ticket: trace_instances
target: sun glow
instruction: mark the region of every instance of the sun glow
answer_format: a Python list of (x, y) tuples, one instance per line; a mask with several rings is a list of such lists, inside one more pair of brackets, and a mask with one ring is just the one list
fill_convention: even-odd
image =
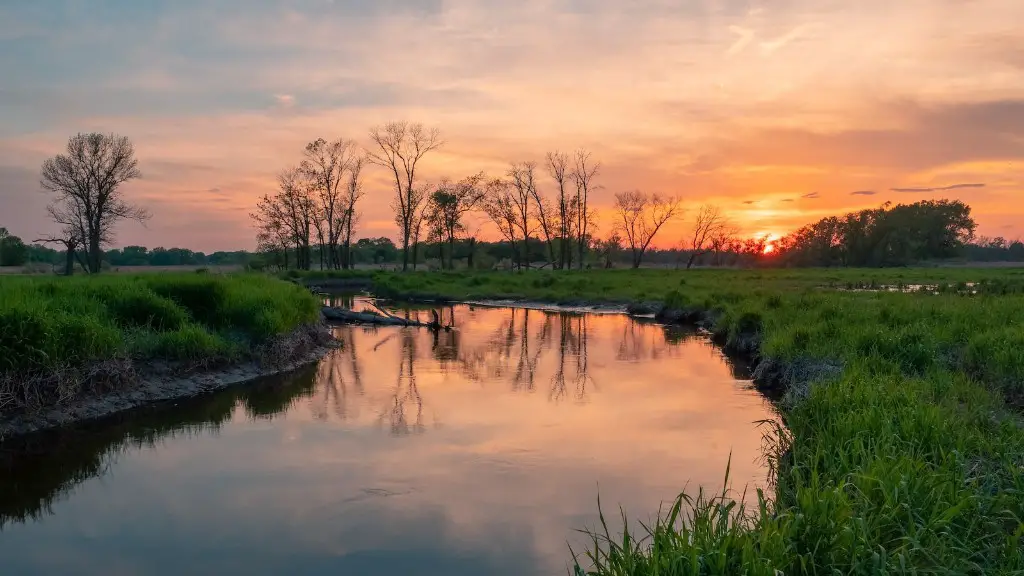
[(770, 243), (765, 245), (763, 252), (765, 255), (773, 253), (775, 250), (775, 245)]

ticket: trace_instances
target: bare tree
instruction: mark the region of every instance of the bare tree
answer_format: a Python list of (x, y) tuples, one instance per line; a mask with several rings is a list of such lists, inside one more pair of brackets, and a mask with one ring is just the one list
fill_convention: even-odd
[(737, 243), (737, 237), (740, 231), (734, 226), (728, 223), (722, 227), (711, 236), (710, 241), (711, 249), (715, 256), (715, 266), (721, 266), (723, 253), (732, 251)]
[(424, 225), (426, 223), (428, 196), (428, 191), (432, 186), (428, 183), (424, 183), (414, 188), (411, 194), (407, 197), (412, 216), (411, 228), (410, 232), (411, 236), (410, 240), (412, 269), (416, 270), (418, 262), (418, 252)]
[(341, 267), (347, 269), (352, 267), (351, 254), (351, 244), (352, 236), (360, 217), (356, 209), (356, 204), (365, 194), (362, 186), (361, 175), (362, 169), (366, 161), (365, 157), (360, 156), (352, 159), (349, 165), (349, 177), (346, 191), (343, 200), (344, 207), (340, 224), (341, 234), (343, 240), (341, 250)]
[(289, 248), (290, 238), (283, 223), (276, 219), (257, 223), (258, 230), (256, 239), (257, 243), (257, 252), (268, 256), (273, 259), (268, 263), (283, 269), (287, 270), (289, 266)]
[(487, 182), (485, 186), (485, 193), (483, 203), (483, 208), (488, 217), (496, 226), (503, 237), (510, 243), (515, 260), (519, 260), (519, 253), (517, 249), (517, 223), (518, 219), (512, 184), (508, 181), (500, 178), (496, 178)]
[(425, 130), (422, 124), (410, 124), (406, 122), (390, 122), (382, 126), (374, 127), (369, 134), (378, 149), (369, 151), (367, 155), (368, 162), (384, 167), (390, 171), (395, 179), (396, 195), (393, 205), (396, 213), (395, 220), (399, 227), (402, 238), (403, 252), (403, 270), (408, 270), (410, 243), (419, 214), (419, 203), (414, 201), (418, 193), (422, 203), (422, 192), (415, 187), (416, 167), (424, 155), (442, 145), (438, 129)]
[(521, 264), (525, 264), (526, 268), (530, 268), (529, 241), (530, 235), (535, 229), (533, 225), (534, 212), (531, 208), (531, 201), (533, 197), (535, 164), (530, 162), (512, 163), (507, 173), (511, 180), (513, 193), (511, 197), (516, 214), (516, 225), (523, 238)]
[(535, 214), (530, 206), (534, 193), (534, 174), (537, 166), (531, 162), (513, 162), (509, 167), (508, 174), (512, 187), (512, 205), (516, 213), (515, 225), (522, 239), (520, 265), (524, 265), (529, 269), (529, 236), (536, 231), (534, 218)]
[(594, 181), (600, 169), (600, 163), (591, 160), (591, 155), (588, 151), (581, 149), (576, 152), (574, 169), (572, 175), (576, 187), (575, 204), (575, 209), (578, 256), (578, 266), (581, 270), (584, 265), (584, 256), (589, 240), (589, 229), (592, 223), (592, 216), (589, 204), (589, 193), (596, 188)]
[(256, 211), (250, 215), (261, 232), (267, 235), (285, 235), (295, 247), (297, 266), (302, 269), (310, 269), (311, 262), (310, 236), (317, 220), (316, 204), (310, 193), (310, 189), (303, 180), (301, 170), (293, 168), (281, 172), (278, 177), (279, 191), (272, 196), (266, 195), (258, 202)]
[(558, 233), (559, 222), (557, 220), (557, 215), (549, 200), (541, 194), (537, 185), (535, 174), (537, 165), (533, 162), (522, 162), (513, 166), (512, 177), (516, 184), (517, 189), (522, 189), (527, 191), (535, 206), (535, 217), (539, 225), (548, 249), (548, 258), (551, 268), (556, 268), (556, 261), (554, 245), (554, 240)]
[(688, 249), (690, 253), (685, 269), (690, 269), (698, 258), (714, 250), (714, 240), (730, 227), (727, 219), (716, 206), (706, 204), (699, 208), (694, 221), (694, 225), (684, 248)]
[(546, 159), (548, 171), (558, 188), (558, 195), (556, 199), (557, 220), (556, 225), (559, 244), (559, 255), (557, 265), (558, 269), (571, 268), (573, 235), (577, 200), (575, 196), (571, 195), (568, 187), (573, 176), (569, 168), (569, 155), (561, 152), (548, 152)]
[[(443, 180), (431, 195), (427, 211), (429, 228), (439, 241), (448, 243), (448, 269), (454, 269), (454, 249), (457, 235), (465, 230), (463, 219), (466, 214), (476, 208), (483, 200), (485, 192), (483, 185), (486, 176), (481, 172), (454, 183), (448, 180)], [(445, 261), (442, 255), (442, 267)]]
[(618, 225), (624, 234), (632, 255), (632, 268), (639, 268), (644, 254), (657, 233), (664, 224), (679, 214), (680, 199), (674, 197), (664, 198), (656, 194), (648, 195), (639, 191), (619, 192), (615, 196), (615, 205), (620, 221)]
[(329, 142), (321, 137), (305, 146), (299, 169), (313, 190), (316, 201), (317, 216), (314, 222), (319, 237), (321, 269), (326, 258), (327, 268), (340, 268), (340, 257), (338, 253), (338, 246), (342, 232), (344, 207), (343, 190), (344, 175), (353, 160), (351, 152), (354, 146), (353, 142), (342, 138)]
[(40, 187), (57, 195), (47, 209), (52, 219), (66, 230), (70, 228), (85, 246), (87, 268), (90, 273), (100, 272), (103, 255), (102, 247), (113, 240), (115, 224), (120, 220), (131, 219), (144, 223), (150, 216), (146, 209), (127, 203), (121, 191), (121, 184), (140, 177), (133, 144), (128, 138), (112, 134), (80, 133), (69, 139), (65, 153), (47, 159), (42, 166)]

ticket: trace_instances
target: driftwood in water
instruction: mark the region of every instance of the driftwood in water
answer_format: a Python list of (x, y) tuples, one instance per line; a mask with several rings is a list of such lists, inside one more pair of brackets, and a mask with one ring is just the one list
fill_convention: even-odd
[(328, 321), (355, 324), (371, 324), (378, 325), (424, 327), (433, 330), (450, 329), (441, 325), (436, 319), (436, 313), (434, 322), (423, 322), (418, 320), (401, 318), (387, 313), (380, 314), (368, 311), (358, 312), (341, 308), (326, 306), (321, 309), (324, 316)]

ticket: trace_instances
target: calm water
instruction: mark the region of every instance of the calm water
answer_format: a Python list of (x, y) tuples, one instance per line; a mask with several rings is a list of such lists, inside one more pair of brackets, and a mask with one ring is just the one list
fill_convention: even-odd
[(595, 526), (597, 493), (612, 511), (621, 503), (632, 518), (647, 519), (685, 486), (720, 489), (731, 450), (733, 488), (765, 484), (765, 470), (760, 460), (761, 429), (754, 422), (773, 417), (769, 404), (742, 379), (747, 376), (698, 335), (613, 315), (577, 315), (516, 309), (457, 306), (443, 310), (446, 322), (454, 315), (455, 331), (433, 335), (424, 329), (342, 327), (336, 330), (346, 346), (300, 374), (136, 414), (67, 434), (34, 439), (30, 446), (0, 447), (0, 554), (4, 574), (355, 574), (508, 575), (566, 574), (569, 542), (577, 549), (583, 540), (573, 529)]

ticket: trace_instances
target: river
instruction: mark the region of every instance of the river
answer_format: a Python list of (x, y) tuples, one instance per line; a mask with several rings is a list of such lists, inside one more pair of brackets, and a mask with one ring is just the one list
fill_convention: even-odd
[[(571, 559), (568, 546), (580, 551), (587, 538), (574, 530), (597, 525), (597, 496), (613, 517), (621, 505), (630, 517), (646, 521), (685, 487), (692, 494), (700, 487), (720, 491), (731, 453), (731, 484), (737, 498), (766, 483), (758, 421), (776, 418), (770, 403), (751, 387), (748, 374), (697, 333), (616, 314), (594, 314), (458, 305), (440, 311), (453, 330), (434, 334), (424, 328), (337, 327), (344, 345), (317, 364), (286, 378), (273, 379), (0, 446), (0, 550), (4, 574), (352, 574), (499, 575), (565, 574)], [(395, 311), (428, 319), (424, 309)]]

